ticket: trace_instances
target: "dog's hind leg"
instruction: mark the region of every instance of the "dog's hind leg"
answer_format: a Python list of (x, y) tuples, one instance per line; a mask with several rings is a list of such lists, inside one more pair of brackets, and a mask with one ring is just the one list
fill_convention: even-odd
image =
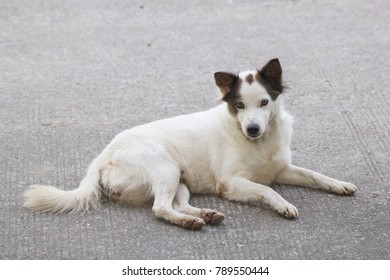
[(180, 168), (169, 168), (166, 164), (164, 168), (159, 170), (159, 174), (155, 174), (155, 178), (153, 178), (152, 187), (154, 198), (153, 210), (156, 216), (164, 219), (170, 222), (181, 226), (187, 229), (200, 230), (205, 223), (203, 219), (186, 214), (181, 213), (173, 208), (173, 202), (176, 195), (179, 189), (180, 179)]
[(188, 188), (182, 183), (180, 183), (174, 199), (173, 204), (174, 209), (182, 213), (202, 218), (206, 223), (214, 225), (220, 224), (224, 219), (224, 215), (217, 211), (210, 209), (202, 209), (194, 207), (189, 204), (190, 194)]
[(132, 142), (132, 148), (120, 150), (118, 149), (112, 157), (111, 161), (100, 171), (101, 178), (100, 183), (102, 191), (110, 198), (124, 202), (134, 204), (145, 201), (150, 199), (154, 199), (153, 210), (156, 216), (189, 229), (201, 229), (205, 222), (201, 218), (181, 213), (173, 208), (173, 201), (179, 187), (181, 174), (179, 166), (162, 145), (151, 141)]
[(341, 195), (351, 195), (358, 189), (353, 184), (337, 180), (307, 169), (289, 165), (281, 171), (275, 179), (275, 183), (280, 184), (294, 185), (310, 187), (328, 191)]

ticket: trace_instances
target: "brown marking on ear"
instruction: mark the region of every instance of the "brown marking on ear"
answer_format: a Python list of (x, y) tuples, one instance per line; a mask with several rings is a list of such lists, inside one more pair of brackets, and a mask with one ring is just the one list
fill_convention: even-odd
[(232, 91), (236, 84), (238, 80), (238, 76), (234, 74), (225, 72), (217, 72), (213, 74), (215, 75), (214, 76), (216, 84), (219, 88), (223, 96), (224, 96)]
[(246, 80), (249, 84), (250, 85), (253, 83), (254, 79), (252, 74), (249, 74), (246, 78)]
[(260, 70), (260, 76), (270, 83), (271, 85), (275, 90), (282, 91), (282, 69), (279, 60), (275, 58), (271, 60)]
[(255, 77), (258, 82), (266, 89), (272, 100), (276, 100), (279, 95), (283, 92), (284, 88), (282, 82), (282, 69), (279, 60), (276, 58), (271, 60), (260, 70), (259, 70)]

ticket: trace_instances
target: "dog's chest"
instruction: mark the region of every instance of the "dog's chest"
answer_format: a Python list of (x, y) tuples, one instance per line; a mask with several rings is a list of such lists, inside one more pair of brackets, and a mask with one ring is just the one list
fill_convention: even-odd
[(232, 167), (240, 175), (242, 175), (248, 179), (255, 182), (267, 185), (271, 184), (275, 177), (284, 167), (289, 162), (290, 158), (289, 152), (284, 149), (275, 143), (267, 143), (267, 144), (251, 147), (245, 150), (238, 151), (235, 156), (236, 160)]

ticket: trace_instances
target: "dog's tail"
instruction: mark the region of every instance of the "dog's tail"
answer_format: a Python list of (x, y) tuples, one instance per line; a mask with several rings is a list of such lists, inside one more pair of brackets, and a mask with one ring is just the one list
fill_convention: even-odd
[(98, 162), (96, 158), (89, 168), (86, 176), (80, 183), (79, 188), (68, 191), (61, 190), (53, 186), (35, 185), (31, 186), (24, 194), (25, 200), (24, 206), (31, 209), (41, 212), (61, 213), (64, 212), (85, 212), (92, 208), (97, 208), (100, 203), (101, 194), (99, 185), (100, 177), (100, 170)]

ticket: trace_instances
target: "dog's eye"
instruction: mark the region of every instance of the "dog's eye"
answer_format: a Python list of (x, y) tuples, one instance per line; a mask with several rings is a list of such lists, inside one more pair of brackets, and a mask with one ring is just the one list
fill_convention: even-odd
[(266, 106), (268, 103), (269, 102), (268, 99), (264, 99), (262, 100), (261, 101), (261, 107)]
[(245, 104), (243, 102), (239, 101), (240, 102), (236, 102), (235, 104), (238, 109), (244, 109), (245, 108)]

